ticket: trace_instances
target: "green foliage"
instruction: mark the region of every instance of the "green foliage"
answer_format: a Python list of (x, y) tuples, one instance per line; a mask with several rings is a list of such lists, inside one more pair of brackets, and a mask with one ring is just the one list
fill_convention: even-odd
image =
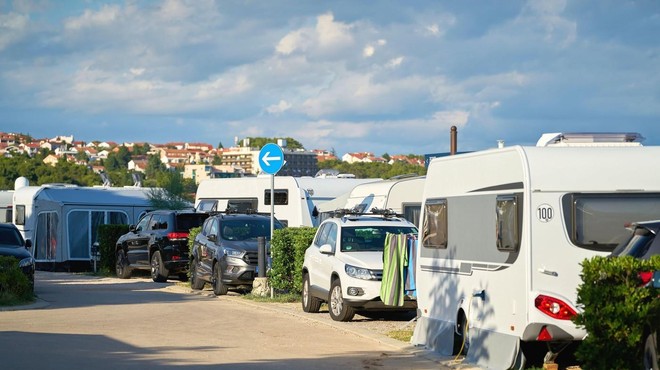
[(33, 289), (29, 280), (20, 269), (18, 260), (16, 258), (9, 256), (0, 256), (0, 305), (5, 305), (26, 303), (32, 301), (34, 298)]
[(80, 165), (62, 160), (58, 162), (56, 166), (45, 165), (42, 161), (44, 158), (38, 155), (32, 158), (24, 154), (11, 157), (0, 157), (0, 190), (10, 190), (14, 188), (14, 181), (19, 177), (24, 177), (28, 179), (31, 185), (40, 185), (48, 183), (64, 183), (86, 186), (101, 185), (101, 178), (86, 166)]
[(114, 271), (116, 260), (116, 256), (115, 251), (116, 247), (116, 243), (120, 236), (127, 233), (129, 229), (129, 225), (113, 224), (101, 224), (98, 229), (98, 237), (100, 256), (100, 268), (105, 270)]
[(292, 293), (300, 293), (302, 290), (302, 268), (305, 250), (310, 246), (316, 232), (316, 228), (308, 227), (292, 228), (294, 227), (275, 230), (271, 244), (271, 252), (272, 258), (271, 269), (269, 273), (269, 282), (273, 288), (282, 291), (286, 291)]
[(149, 155), (147, 158), (147, 165), (145, 171), (145, 176), (148, 178), (156, 178), (158, 173), (165, 171), (166, 169), (159, 156), (157, 155)]
[[(301, 143), (294, 139), (289, 137), (283, 138), (276, 138), (254, 137), (248, 137), (250, 145), (250, 147), (255, 148), (259, 148), (263, 147), (266, 143), (277, 143), (277, 139), (285, 139), (287, 143), (286, 146), (289, 149), (304, 149), (304, 147)], [(245, 139), (240, 142), (243, 143)]]
[[(195, 237), (201, 232), (202, 228), (201, 226), (197, 227), (196, 227), (189, 230), (188, 242), (189, 254), (188, 252), (189, 259), (192, 263), (193, 252), (192, 254)], [(189, 279), (191, 278), (190, 273), (190, 268), (187, 273)]]
[(660, 270), (660, 256), (654, 256), (649, 260), (641, 260), (630, 257), (611, 258), (595, 257), (582, 263), (582, 283), (578, 289), (577, 303), (583, 306), (583, 311), (574, 318), (574, 323), (587, 330), (588, 334), (575, 354), (587, 369), (625, 369), (642, 368), (642, 344), (645, 326), (658, 327), (660, 323), (660, 302), (658, 289), (640, 287), (639, 272)]
[(166, 171), (158, 174), (157, 179), (157, 184), (158, 188), (151, 189), (148, 194), (152, 206), (156, 209), (168, 209), (177, 210), (191, 207), (190, 200), (186, 198), (195, 193), (196, 187), (195, 183), (184, 179), (180, 173), (171, 171)]
[(396, 162), (391, 165), (386, 163), (349, 163), (338, 160), (326, 160), (318, 163), (319, 169), (323, 169), (330, 168), (338, 170), (341, 173), (349, 173), (353, 174), (358, 178), (381, 178), (385, 179), (406, 174), (416, 174), (421, 176), (426, 174), (426, 168), (422, 166), (414, 165), (404, 162)]
[(106, 170), (110, 171), (117, 170), (126, 170), (127, 166), (131, 159), (131, 153), (128, 148), (122, 145), (119, 148), (117, 152), (113, 152), (109, 153), (105, 163)]

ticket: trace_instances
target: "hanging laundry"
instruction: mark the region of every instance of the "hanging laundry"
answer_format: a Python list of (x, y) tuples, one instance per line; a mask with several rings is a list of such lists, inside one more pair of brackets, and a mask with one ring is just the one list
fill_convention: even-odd
[(405, 280), (404, 289), (405, 295), (416, 298), (416, 290), (415, 275), (417, 258), (416, 254), (417, 244), (417, 237), (413, 234), (407, 234), (406, 239), (408, 262), (406, 267), (404, 271), (404, 282)]
[(380, 292), (380, 297), (385, 305), (394, 306), (403, 306), (404, 302), (404, 271), (408, 263), (408, 259), (406, 239), (406, 234), (397, 234), (387, 233), (385, 241), (383, 256), (383, 273)]

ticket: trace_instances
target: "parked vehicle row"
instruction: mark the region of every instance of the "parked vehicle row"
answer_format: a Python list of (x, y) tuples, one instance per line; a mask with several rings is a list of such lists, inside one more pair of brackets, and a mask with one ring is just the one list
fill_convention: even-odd
[(35, 262), (29, 250), (33, 246), (30, 240), (24, 240), (22, 236), (15, 225), (7, 223), (0, 223), (0, 256), (10, 256), (16, 258), (19, 264), (19, 267), (25, 275), (34, 289), (34, 284)]

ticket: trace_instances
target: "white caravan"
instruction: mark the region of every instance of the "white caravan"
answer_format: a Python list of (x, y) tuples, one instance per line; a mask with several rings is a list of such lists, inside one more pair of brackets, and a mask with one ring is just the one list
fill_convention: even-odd
[(576, 289), (580, 283), (581, 261), (596, 255), (607, 255), (626, 235), (625, 225), (630, 222), (660, 218), (660, 173), (651, 169), (660, 157), (660, 147), (605, 147), (601, 144), (589, 147), (553, 145), (549, 147), (526, 147), (516, 146), (434, 159), (429, 166), (423, 195), (416, 272), (416, 280), (419, 315), (412, 342), (446, 355), (467, 351), (467, 361), (491, 368), (502, 369), (521, 366), (534, 350), (549, 348), (556, 352), (564, 344), (584, 339), (586, 333), (571, 322), (570, 317), (579, 310), (576, 304)]
[(425, 178), (424, 176), (397, 178), (361, 184), (354, 187), (350, 192), (343, 195), (332, 201), (323, 204), (318, 207), (319, 212), (324, 213), (332, 212), (337, 209), (355, 209), (360, 212), (367, 212), (374, 208), (383, 209), (391, 209), (398, 214), (402, 214), (404, 218), (418, 226), (420, 210)]
[(0, 223), (12, 223), (12, 207), (13, 191), (0, 191)]
[(38, 186), (29, 186), (24, 178), (18, 178), (13, 198), (13, 211), (14, 223), (25, 238), (32, 240), (33, 246), (31, 250), (37, 263), (66, 263), (70, 266), (80, 263), (81, 266), (89, 266), (91, 247), (97, 239), (98, 226), (102, 224), (136, 224), (140, 216), (152, 208), (148, 194), (150, 188), (125, 187), (121, 188), (103, 187), (81, 187), (73, 185), (53, 184)]
[[(275, 217), (285, 225), (290, 227), (309, 226), (319, 226), (317, 206), (349, 191), (358, 184), (376, 181), (381, 179), (329, 178), (295, 177), (288, 176), (274, 176), (274, 207)], [(198, 211), (224, 210), (229, 208), (244, 211), (248, 209), (270, 214), (271, 176), (212, 179), (205, 180), (200, 183), (196, 195), (195, 206)]]

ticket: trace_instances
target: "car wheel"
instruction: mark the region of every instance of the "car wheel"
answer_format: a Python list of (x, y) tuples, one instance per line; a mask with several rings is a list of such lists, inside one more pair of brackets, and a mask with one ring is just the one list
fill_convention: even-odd
[(205, 282), (199, 278), (197, 268), (197, 260), (193, 259), (191, 264), (190, 267), (190, 276), (191, 288), (194, 290), (200, 290), (204, 288)]
[(228, 291), (228, 287), (222, 282), (222, 273), (220, 265), (217, 261), (214, 265), (213, 273), (213, 277), (212, 281), (213, 291), (215, 295), (226, 295)]
[(644, 369), (657, 370), (659, 369), (658, 362), (658, 354), (656, 350), (656, 345), (653, 333), (647, 335), (645, 343), (644, 352)]
[(130, 268), (128, 267), (128, 263), (127, 259), (122, 250), (117, 251), (116, 266), (116, 275), (117, 277), (122, 279), (126, 279), (130, 278), (131, 274)]
[(309, 275), (305, 274), (303, 277), (302, 302), (302, 307), (304, 312), (313, 313), (318, 313), (320, 309), (321, 304), (321, 300), (311, 295), (310, 288)]
[(354, 309), (346, 304), (343, 300), (342, 290), (340, 281), (341, 280), (337, 279), (332, 282), (331, 287), (329, 301), (329, 312), (332, 319), (336, 321), (350, 321), (354, 317), (355, 313)]
[(151, 277), (154, 282), (166, 282), (169, 275), (168, 271), (165, 267), (163, 263), (160, 251), (156, 251), (152, 253), (151, 262)]

